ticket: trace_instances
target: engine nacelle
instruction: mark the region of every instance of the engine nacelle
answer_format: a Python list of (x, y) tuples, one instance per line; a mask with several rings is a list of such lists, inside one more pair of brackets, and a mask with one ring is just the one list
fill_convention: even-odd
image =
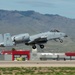
[(17, 43), (21, 42), (19, 43), (23, 42), (27, 42), (28, 41), (30, 36), (29, 35), (28, 33), (24, 33), (26, 34), (21, 34), (13, 36), (12, 40), (14, 41), (12, 42), (19, 42)]

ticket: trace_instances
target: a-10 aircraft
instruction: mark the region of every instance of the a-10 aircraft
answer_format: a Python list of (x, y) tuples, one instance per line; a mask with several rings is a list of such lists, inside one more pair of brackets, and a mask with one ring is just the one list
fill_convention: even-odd
[(51, 31), (45, 32), (33, 35), (30, 36), (28, 33), (20, 34), (12, 36), (11, 37), (10, 33), (5, 33), (3, 38), (2, 34), (0, 34), (0, 47), (4, 47), (11, 46), (18, 44), (23, 43), (26, 45), (31, 45), (34, 50), (36, 48), (36, 44), (40, 46), (41, 49), (45, 48), (44, 47), (44, 43), (47, 43), (47, 41), (52, 40), (58, 41), (58, 40), (62, 43), (63, 42), (63, 38), (67, 37), (68, 36), (64, 33), (57, 30), (53, 30)]

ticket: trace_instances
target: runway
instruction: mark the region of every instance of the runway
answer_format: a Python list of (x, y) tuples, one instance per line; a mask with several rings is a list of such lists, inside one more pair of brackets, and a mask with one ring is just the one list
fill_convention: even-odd
[(53, 60), (52, 60), (50, 61), (0, 61), (0, 67), (75, 67), (75, 60), (59, 61)]

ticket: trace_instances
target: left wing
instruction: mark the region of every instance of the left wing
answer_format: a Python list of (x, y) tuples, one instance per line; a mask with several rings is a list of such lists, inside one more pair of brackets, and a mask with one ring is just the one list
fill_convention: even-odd
[(45, 37), (39, 37), (34, 39), (33, 39), (28, 42), (28, 44), (34, 44), (43, 43), (47, 42), (47, 38)]

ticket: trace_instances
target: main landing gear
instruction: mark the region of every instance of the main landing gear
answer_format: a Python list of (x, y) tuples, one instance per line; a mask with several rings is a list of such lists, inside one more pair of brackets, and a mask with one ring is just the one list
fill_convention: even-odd
[(34, 49), (36, 49), (36, 46), (34, 45), (31, 47)]
[[(44, 45), (39, 45), (42, 50), (44, 47)], [(36, 45), (33, 45), (32, 48), (35, 49), (36, 49)]]
[(40, 45), (40, 48), (43, 49), (44, 47), (44, 45)]

